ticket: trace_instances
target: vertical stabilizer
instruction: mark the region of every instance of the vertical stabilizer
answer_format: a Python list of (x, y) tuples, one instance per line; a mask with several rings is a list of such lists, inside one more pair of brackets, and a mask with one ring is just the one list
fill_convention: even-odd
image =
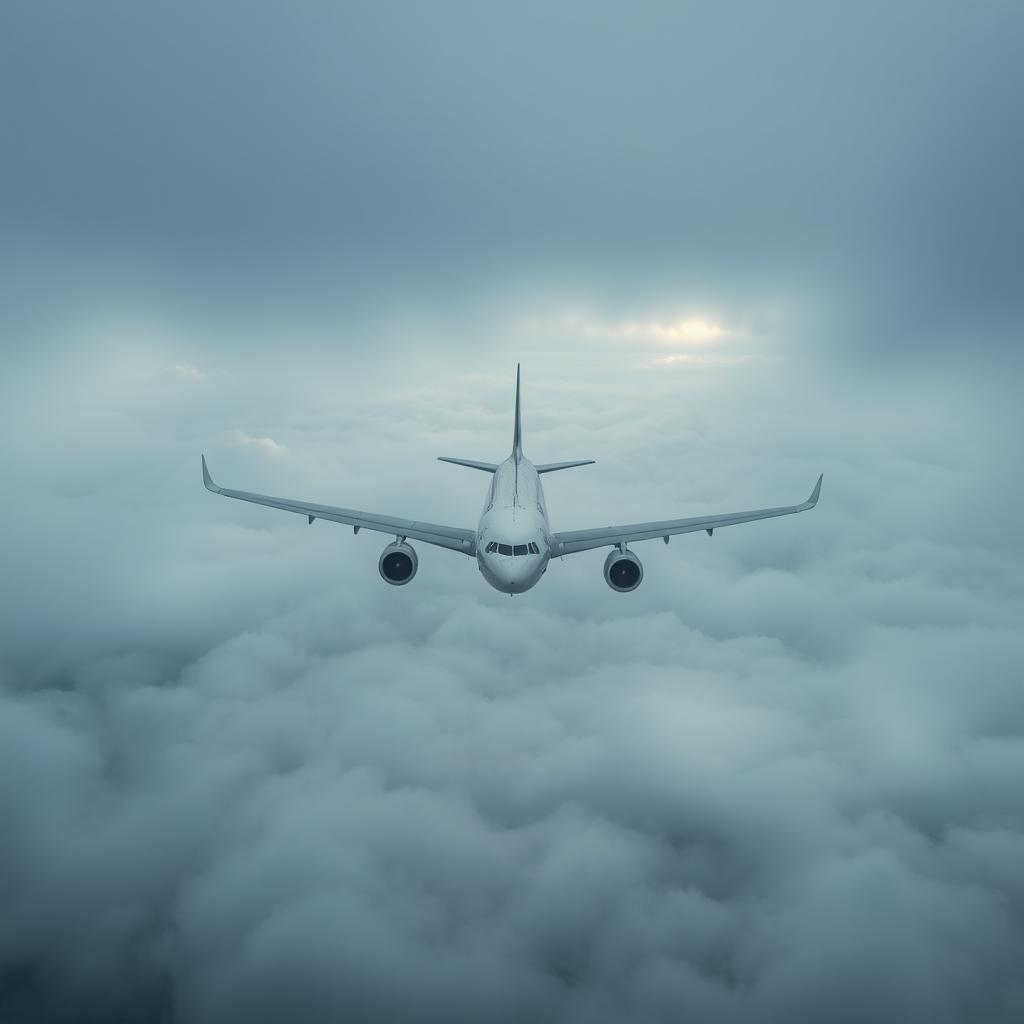
[(518, 463), (522, 455), (521, 425), (520, 408), (520, 365), (517, 364), (516, 396), (515, 405), (515, 421), (514, 426), (513, 449), (512, 453), (514, 460)]

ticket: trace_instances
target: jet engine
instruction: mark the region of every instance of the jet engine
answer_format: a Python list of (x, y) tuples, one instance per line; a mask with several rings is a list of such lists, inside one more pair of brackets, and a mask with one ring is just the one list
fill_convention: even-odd
[(632, 551), (615, 548), (609, 554), (604, 564), (604, 577), (609, 586), (614, 590), (621, 593), (630, 592), (636, 589), (641, 583), (643, 576), (643, 567), (641, 561)]
[(396, 541), (385, 547), (379, 559), (378, 567), (381, 576), (387, 583), (397, 586), (406, 584), (412, 580), (418, 570), (418, 560), (415, 550), (404, 542)]

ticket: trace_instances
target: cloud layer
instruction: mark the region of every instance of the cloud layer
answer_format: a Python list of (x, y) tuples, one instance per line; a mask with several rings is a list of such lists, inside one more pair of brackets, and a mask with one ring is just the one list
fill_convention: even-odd
[[(0, 168), (0, 431), (4, 505), (0, 572), (0, 1019), (15, 1021), (581, 1021), (1016, 1021), (1024, 1018), (1024, 659), (1019, 396), (1021, 181), (1019, 5), (783, 6), (705, 10), (652, 3), (628, 17), (583, 4), (489, 13), (459, 5), (280, 9), (258, 4), (180, 5), (161, 13), (109, 2), (75, 12), (41, 3), (0, 13), (10, 158)], [(647, 568), (642, 588), (623, 597), (603, 584), (600, 551), (558, 561), (533, 592), (511, 600), (488, 589), (470, 560), (425, 548), (412, 585), (389, 589), (376, 575), (382, 538), (218, 498), (200, 486), (200, 451), (223, 484), (473, 527), (483, 498), (481, 475), (434, 462), (437, 455), (494, 460), (509, 450), (515, 363), (523, 362), (526, 453), (537, 461), (595, 458), (598, 463), (545, 480), (555, 530), (800, 501), (824, 470), (823, 498), (814, 513), (636, 547)]]
[[(797, 499), (824, 465), (826, 496), (811, 516), (638, 548), (649, 569), (642, 590), (623, 600), (600, 580), (600, 552), (556, 562), (538, 590), (513, 601), (487, 590), (470, 562), (426, 549), (415, 584), (397, 592), (376, 579), (377, 540), (216, 499), (200, 488), (197, 454), (201, 443), (225, 481), (324, 500), (372, 497), (381, 510), (471, 523), (480, 497), (477, 477), (430, 461), (439, 450), (492, 458), (507, 444), (510, 377), (485, 388), (456, 372), (424, 394), (412, 368), (375, 396), (367, 378), (308, 392), (306, 405), (282, 417), (240, 401), (281, 383), (283, 364), (180, 375), (170, 355), (143, 383), (97, 353), (93, 380), (52, 378), (42, 409), (83, 383), (56, 435), (75, 433), (83, 468), (51, 453), (50, 463), (7, 465), (31, 500), (5, 541), (5, 560), (21, 586), (8, 592), (0, 802), (10, 827), (2, 852), (4, 1009), (14, 1019), (275, 1019), (299, 1011), (308, 1019), (677, 1019), (1016, 1019), (1022, 1009), (1021, 738), (1021, 582), (1014, 541), (983, 531), (959, 495), (998, 486), (999, 460), (985, 451), (1002, 418), (995, 405), (964, 434), (931, 395), (899, 386), (901, 432), (858, 432), (865, 404), (839, 405), (842, 382), (818, 372), (804, 411), (769, 402), (752, 429), (740, 414), (747, 389), (803, 393), (800, 371), (757, 361), (702, 379), (647, 370), (587, 375), (569, 413), (556, 400), (569, 366), (525, 389), (527, 448), (540, 458), (591, 455), (600, 463), (547, 485), (557, 527), (606, 518)], [(264, 415), (283, 447), (238, 444), (236, 430), (261, 429)], [(121, 444), (103, 442), (112, 417)]]

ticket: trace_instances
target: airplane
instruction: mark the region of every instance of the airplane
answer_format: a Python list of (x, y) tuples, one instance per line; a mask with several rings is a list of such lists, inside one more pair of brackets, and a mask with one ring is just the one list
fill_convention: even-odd
[(223, 488), (214, 483), (202, 456), (203, 481), (208, 490), (221, 495), (305, 515), (310, 525), (318, 518), (352, 526), (356, 535), (361, 528), (395, 536), (379, 556), (378, 571), (385, 582), (395, 586), (407, 585), (418, 572), (418, 557), (409, 539), (474, 556), (485, 580), (494, 588), (511, 596), (531, 590), (545, 573), (550, 559), (605, 546), (611, 548), (604, 564), (604, 579), (616, 593), (634, 592), (643, 580), (643, 564), (627, 545), (661, 536), (667, 545), (671, 536), (704, 530), (710, 536), (721, 527), (802, 512), (816, 506), (824, 477), (820, 475), (808, 499), (800, 504), (742, 512), (552, 533), (540, 478), (543, 474), (591, 464), (596, 460), (579, 460), (534, 465), (523, 454), (520, 401), (520, 371), (517, 365), (514, 429), (511, 455), (500, 464), (440, 456), (439, 461), (479, 470), (492, 475), (480, 521), (475, 530), (434, 524)]

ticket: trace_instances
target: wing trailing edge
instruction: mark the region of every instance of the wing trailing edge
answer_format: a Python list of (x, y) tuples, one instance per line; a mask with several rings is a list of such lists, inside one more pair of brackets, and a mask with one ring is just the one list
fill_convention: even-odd
[(328, 520), (353, 527), (356, 533), (363, 528), (457, 551), (470, 556), (475, 556), (476, 535), (473, 530), (394, 517), (368, 512), (312, 503), (299, 500), (278, 497), (220, 487), (212, 480), (204, 455), (202, 465), (204, 486), (216, 494), (303, 515), (310, 524), (317, 519)]
[(801, 504), (691, 518), (639, 523), (559, 533), (553, 535), (552, 553), (555, 557), (608, 545), (621, 545), (661, 537), (667, 542), (671, 536), (703, 530), (710, 536), (717, 528), (803, 512), (814, 508), (820, 497), (823, 475), (818, 479), (808, 499)]

